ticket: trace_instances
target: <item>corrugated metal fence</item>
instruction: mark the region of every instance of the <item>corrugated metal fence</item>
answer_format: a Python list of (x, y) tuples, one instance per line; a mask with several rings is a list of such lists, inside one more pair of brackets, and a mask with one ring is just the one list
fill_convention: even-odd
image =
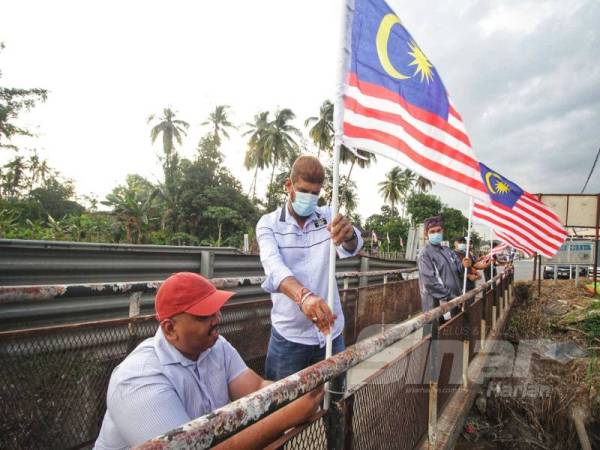
[[(200, 273), (209, 278), (245, 278), (264, 275), (258, 255), (245, 255), (233, 248), (187, 247), (56, 242), (35, 241), (0, 240), (0, 287), (32, 286), (28, 302), (11, 295), (10, 290), (6, 290), (0, 296), (0, 330), (6, 330), (39, 326), (121, 318), (128, 316), (130, 288), (118, 287), (120, 282), (128, 285), (143, 283), (148, 285), (149, 289), (139, 289), (141, 313), (149, 314), (153, 313), (153, 295), (152, 284), (166, 278), (174, 272), (185, 271)], [(337, 266), (338, 272), (359, 272), (390, 270), (414, 267), (415, 262), (383, 260), (361, 256), (339, 260)], [(232, 303), (265, 300), (268, 296), (259, 285), (250, 283), (231, 287), (237, 292)], [(39, 285), (55, 285), (54, 289), (70, 286), (68, 295), (55, 295), (51, 302), (42, 300), (34, 294), (39, 291)], [(380, 282), (384, 279), (379, 275), (360, 279), (361, 284)], [(352, 278), (349, 287), (358, 286), (359, 278)], [(97, 289), (99, 283), (113, 288)], [(339, 278), (338, 283), (341, 288), (344, 282)]]

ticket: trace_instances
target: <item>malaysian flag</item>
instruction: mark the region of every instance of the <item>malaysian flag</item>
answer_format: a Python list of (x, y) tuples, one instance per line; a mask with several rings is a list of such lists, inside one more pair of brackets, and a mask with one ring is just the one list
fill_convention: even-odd
[(494, 246), (491, 250), (489, 254), (490, 256), (497, 255), (504, 252), (504, 250), (508, 248), (510, 246), (506, 243), (502, 243), (502, 244)]
[(343, 141), (347, 146), (369, 151), (389, 158), (433, 181), (449, 186), (476, 198), (487, 199), (487, 193), (480, 176), (478, 161), (474, 154), (462, 120), (449, 98), (438, 72), (408, 32), (392, 9), (382, 0), (355, 0), (354, 12), (351, 18), (351, 28), (349, 72), (344, 88)]
[(534, 252), (528, 248), (520, 244), (515, 240), (510, 237), (510, 236), (503, 233), (497, 233), (497, 237), (504, 242), (509, 244), (509, 245), (515, 249), (519, 250), (523, 253), (528, 256), (532, 256)]
[(522, 190), (519, 186), (480, 163), (482, 179), (489, 194), (490, 204), (474, 201), (473, 210), (473, 219), (494, 229), (498, 238), (512, 246), (529, 254), (536, 252), (550, 258), (554, 256), (566, 239), (567, 233), (563, 227), (558, 216), (535, 196)]

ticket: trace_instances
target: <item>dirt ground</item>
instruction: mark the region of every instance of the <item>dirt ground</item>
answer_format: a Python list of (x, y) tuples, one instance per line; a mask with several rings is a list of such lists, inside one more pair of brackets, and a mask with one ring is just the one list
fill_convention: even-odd
[(593, 448), (600, 449), (600, 362), (598, 358), (600, 347), (600, 300), (594, 300), (582, 286), (576, 288), (573, 280), (545, 280), (542, 284), (541, 297), (537, 297), (537, 283), (533, 287), (531, 282), (516, 284), (515, 288), (518, 299), (503, 337), (517, 349), (527, 341), (532, 347), (531, 368), (525, 377), (514, 377), (492, 378), (481, 390), (465, 424), (463, 431), (455, 448), (462, 450), (523, 449), (573, 450), (581, 448), (572, 417), (574, 414), (582, 417)]

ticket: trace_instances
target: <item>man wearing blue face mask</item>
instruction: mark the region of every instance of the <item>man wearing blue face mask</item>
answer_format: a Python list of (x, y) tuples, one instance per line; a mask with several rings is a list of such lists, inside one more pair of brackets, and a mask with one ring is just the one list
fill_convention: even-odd
[(276, 210), (263, 216), (257, 224), (256, 233), (260, 251), (260, 257), (266, 276), (262, 287), (271, 294), (273, 305), (271, 313), (272, 330), (267, 354), (265, 374), (269, 380), (279, 380), (323, 359), (325, 354), (326, 335), (331, 333), (333, 338), (333, 354), (344, 350), (343, 332), (344, 320), (338, 291), (336, 286), (333, 311), (327, 305), (329, 250), (331, 239), (336, 244), (338, 256), (342, 258), (356, 255), (363, 245), (361, 235), (344, 216), (338, 214), (333, 220), (329, 206), (318, 207), (317, 203), (325, 176), (324, 168), (316, 157), (303, 155), (299, 157), (293, 165), (285, 186), (288, 197), (286, 203)]
[[(447, 247), (441, 245), (443, 238), (443, 224), (440, 215), (425, 220), (424, 225), (427, 244), (419, 253), (417, 260), (419, 272), (419, 285), (423, 312), (432, 309), (462, 294), (462, 273), (465, 267), (470, 267), (470, 260), (466, 257), (461, 261), (453, 251)], [(458, 309), (454, 308), (451, 313), (452, 316), (458, 314)], [(446, 314), (443, 319), (449, 319), (451, 314)]]

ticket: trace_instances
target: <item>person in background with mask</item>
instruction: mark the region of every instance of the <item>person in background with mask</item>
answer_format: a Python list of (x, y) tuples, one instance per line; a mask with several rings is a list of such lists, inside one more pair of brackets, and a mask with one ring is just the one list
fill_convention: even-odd
[[(419, 253), (417, 260), (417, 264), (419, 272), (419, 285), (421, 296), (422, 308), (424, 312), (434, 308), (462, 294), (462, 273), (465, 267), (470, 268), (470, 262), (469, 258), (459, 259), (455, 252), (441, 244), (443, 240), (443, 224), (440, 216), (434, 216), (425, 220), (424, 225), (427, 244)], [(453, 308), (452, 312), (444, 315), (446, 320), (458, 313), (458, 308)]]
[(272, 303), (271, 318), (272, 327), (266, 361), (265, 374), (268, 379), (279, 380), (323, 359), (325, 355), (326, 335), (331, 333), (333, 338), (333, 354), (345, 349), (343, 337), (344, 319), (338, 289), (335, 285), (333, 311), (327, 305), (329, 255), (331, 239), (336, 244), (338, 256), (342, 258), (355, 256), (364, 244), (360, 234), (347, 218), (339, 214), (332, 219), (330, 206), (317, 207), (326, 172), (319, 160), (312, 156), (302, 155), (294, 163), (284, 186), (288, 196), (286, 203), (274, 211), (261, 217), (256, 228), (261, 260), (266, 276), (262, 287), (271, 294)]
[[(489, 267), (489, 263), (485, 262), (483, 257), (476, 259), (473, 252), (473, 245), (471, 241), (470, 249), (468, 257), (470, 261), (471, 265), (467, 273), (467, 277), (466, 290), (469, 291), (476, 287), (476, 281), (482, 278), (482, 277), (478, 270), (484, 270)], [(454, 240), (454, 250), (459, 260), (463, 260), (466, 255), (466, 238), (462, 237), (459, 237)], [(461, 272), (461, 286), (464, 279), (464, 269)]]

